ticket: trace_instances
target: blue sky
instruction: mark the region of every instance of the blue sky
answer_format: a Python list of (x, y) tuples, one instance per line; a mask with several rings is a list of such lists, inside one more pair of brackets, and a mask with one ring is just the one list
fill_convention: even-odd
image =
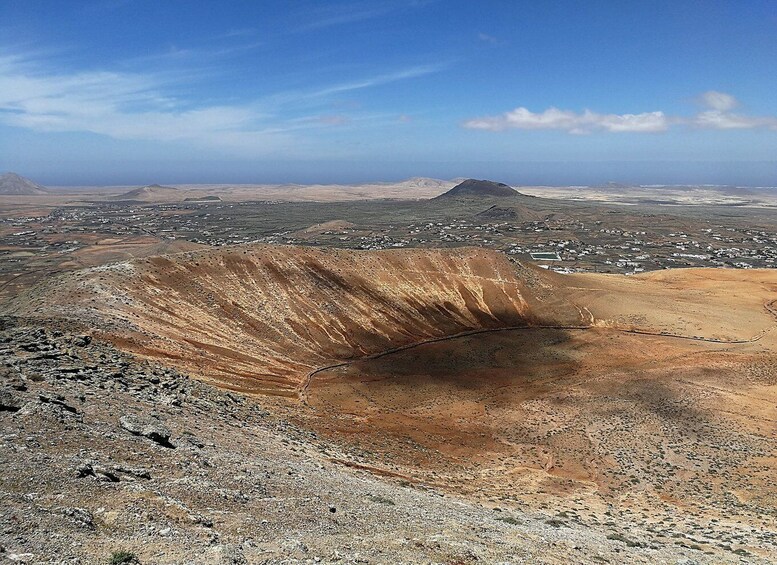
[(511, 183), (586, 184), (611, 180), (642, 183), (697, 182), (777, 185), (777, 1), (565, 2), (390, 0), (329, 2), (278, 0), (220, 2), (121, 0), (0, 1), (0, 170), (12, 170), (49, 184), (131, 184), (151, 182), (348, 182), (401, 179), (410, 176), (497, 178)]

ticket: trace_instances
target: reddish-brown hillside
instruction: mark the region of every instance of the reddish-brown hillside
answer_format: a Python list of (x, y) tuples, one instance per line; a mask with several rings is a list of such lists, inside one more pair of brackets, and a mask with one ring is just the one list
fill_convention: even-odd
[[(529, 302), (535, 300), (526, 282), (538, 274), (526, 269), (523, 278), (506, 256), (482, 250), (404, 250), (376, 253), (285, 247), (243, 246), (232, 249), (179, 254), (119, 263), (68, 274), (25, 295), (14, 308), (15, 313), (63, 317), (91, 322), (112, 340), (143, 356), (158, 358), (225, 386), (251, 392), (291, 394), (311, 369), (413, 343), (469, 331), (525, 325), (539, 320)], [(580, 323), (579, 313), (572, 308), (570, 321)]]
[[(772, 554), (757, 532), (773, 532), (777, 382), (776, 355), (777, 271), (698, 269), (663, 271), (636, 276), (559, 274), (510, 261), (504, 254), (480, 249), (353, 251), (284, 246), (239, 246), (132, 260), (70, 273), (33, 288), (6, 306), (6, 313), (29, 318), (63, 319), (90, 327), (94, 334), (140, 356), (180, 368), (195, 377), (237, 391), (300, 399), (260, 399), (348, 456), (347, 464), (497, 503), (510, 500), (529, 506), (585, 513), (592, 521), (610, 521), (611, 509), (640, 515), (646, 524), (671, 523), (671, 528), (659, 528), (661, 543), (674, 544), (675, 530), (694, 531), (702, 519), (728, 531), (749, 532), (741, 550), (767, 557)], [(721, 546), (710, 536), (694, 543), (719, 552)]]

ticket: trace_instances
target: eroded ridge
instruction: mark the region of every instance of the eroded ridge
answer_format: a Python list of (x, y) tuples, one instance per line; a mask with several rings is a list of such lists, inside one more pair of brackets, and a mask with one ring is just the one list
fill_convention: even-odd
[[(399, 250), (376, 253), (265, 246), (242, 246), (234, 248), (150, 258), (80, 271), (31, 291), (12, 308), (18, 313), (76, 318), (94, 323), (113, 343), (143, 356), (157, 358), (226, 387), (252, 393), (293, 394), (306, 374), (316, 368), (435, 338), (480, 329), (524, 326), (538, 321), (531, 285), (536, 272), (518, 266), (499, 253), (473, 249), (443, 250)], [(571, 309), (570, 320), (580, 322), (577, 310)]]

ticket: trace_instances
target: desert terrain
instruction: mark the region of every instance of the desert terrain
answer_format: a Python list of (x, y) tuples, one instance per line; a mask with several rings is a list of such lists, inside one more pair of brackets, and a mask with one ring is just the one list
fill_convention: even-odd
[[(144, 563), (535, 563), (769, 563), (777, 558), (777, 297), (775, 216), (769, 206), (645, 204), (626, 207), (487, 191), (416, 200), (361, 200), (372, 188), (354, 192), (354, 201), (312, 188), (326, 202), (272, 201), (206, 191), (222, 200), (184, 202), (173, 188), (158, 186), (135, 194), (158, 201), (128, 202), (119, 190), (94, 200), (58, 200), (64, 195), (8, 196), (0, 205), (6, 248), (2, 302), (2, 521), (0, 556), (29, 563), (99, 563), (123, 549)], [(427, 198), (443, 194), (447, 186), (410, 179)]]

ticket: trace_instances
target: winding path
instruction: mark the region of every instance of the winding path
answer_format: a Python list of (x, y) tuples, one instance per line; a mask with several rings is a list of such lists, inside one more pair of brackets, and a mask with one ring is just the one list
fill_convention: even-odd
[[(593, 325), (594, 318), (591, 314), (592, 323), (588, 325), (532, 325), (472, 330), (420, 341), (390, 349), (377, 353), (317, 368), (307, 373), (297, 389), (298, 397), (303, 405), (310, 406), (308, 400), (308, 391), (314, 377), (319, 373), (333, 369), (350, 365), (355, 362), (380, 358), (384, 356), (418, 347), (424, 345), (452, 340), (473, 335), (489, 333), (532, 330), (539, 329), (577, 330), (604, 329), (624, 333), (713, 343), (724, 344), (743, 344), (756, 342), (762, 339), (774, 326), (762, 330), (750, 338), (742, 339), (733, 339), (711, 338), (700, 336), (692, 336), (645, 330), (601, 327)], [(777, 321), (777, 299), (764, 303), (764, 307)]]

